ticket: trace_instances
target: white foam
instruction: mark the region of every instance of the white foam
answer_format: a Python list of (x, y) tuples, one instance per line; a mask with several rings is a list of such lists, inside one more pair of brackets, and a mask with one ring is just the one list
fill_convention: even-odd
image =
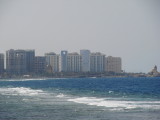
[(113, 99), (115, 100), (101, 98), (91, 97), (81, 97), (79, 98), (70, 99), (67, 101), (70, 101), (83, 104), (98, 106), (106, 107), (112, 110), (126, 110), (139, 108), (142, 109), (160, 109), (160, 101), (127, 101), (117, 100)]
[(107, 93), (113, 93), (115, 91), (110, 91)]
[(59, 94), (55, 97), (61, 98), (65, 97), (65, 95), (61, 93)]
[(51, 80), (64, 79), (68, 79), (66, 78), (20, 78), (18, 79), (0, 79), (0, 81), (31, 81), (38, 80), (36, 81), (41, 80)]
[(21, 87), (17, 87), (15, 88), (0, 88), (0, 94), (5, 95), (19, 95), (24, 96), (22, 95), (27, 96), (35, 96), (41, 94), (46, 94), (41, 90), (36, 90), (29, 88)]
[(4, 81), (28, 81), (41, 80), (48, 80), (44, 78), (34, 78), (26, 79), (28, 78), (24, 79), (9, 79)]

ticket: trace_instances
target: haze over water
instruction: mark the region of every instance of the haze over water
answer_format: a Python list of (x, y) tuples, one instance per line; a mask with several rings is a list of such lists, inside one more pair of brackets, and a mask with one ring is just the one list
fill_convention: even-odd
[(58, 54), (62, 50), (67, 50), (70, 52), (79, 52), (80, 49), (88, 49), (94, 52), (102, 52), (108, 56), (112, 55), (113, 56), (121, 57), (123, 62), (123, 69), (127, 72), (148, 72), (152, 69), (154, 65), (158, 65), (158, 71), (160, 71), (160, 53), (159, 55), (160, 47), (159, 48), (160, 40), (160, 4), (159, 0), (120, 0), (122, 1), (116, 0), (68, 0), (70, 1), (62, 0), (33, 0), (16, 0), (12, 1), (0, 0), (0, 52), (5, 53), (6, 50), (12, 49), (35, 49), (37, 55), (43, 55), (47, 52), (55, 52)]

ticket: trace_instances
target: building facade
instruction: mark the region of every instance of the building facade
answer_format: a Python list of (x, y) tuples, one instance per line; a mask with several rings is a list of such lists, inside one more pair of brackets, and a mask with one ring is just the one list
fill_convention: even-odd
[(67, 72), (81, 72), (81, 56), (77, 53), (69, 53), (67, 56)]
[(6, 52), (6, 71), (11, 74), (19, 74), (17, 75), (32, 73), (33, 71), (34, 62), (35, 52), (34, 50), (17, 50), (11, 49), (7, 51)]
[(82, 65), (81, 63), (82, 67), (82, 72), (90, 72), (90, 51), (88, 50), (80, 50), (80, 54), (82, 58)]
[(52, 52), (51, 53), (47, 53), (45, 54), (45, 58), (46, 66), (51, 66), (52, 68), (52, 72), (59, 72), (59, 55), (56, 54)]
[(105, 55), (101, 53), (97, 52), (98, 53), (91, 53), (90, 58), (90, 71), (93, 72), (104, 72), (105, 68)]
[(121, 58), (120, 57), (116, 57), (108, 56), (107, 58), (106, 56), (105, 65), (105, 71), (108, 72), (121, 73), (122, 69), (122, 65)]
[(0, 53), (0, 73), (1, 75), (4, 71), (4, 54)]
[(17, 75), (25, 74), (27, 71), (27, 67), (26, 54), (25, 50), (16, 50), (10, 49), (12, 50), (8, 50), (6, 53), (6, 69), (8, 73), (13, 74), (19, 74)]
[(59, 65), (59, 71), (63, 72), (67, 72), (67, 59), (68, 51), (63, 51), (65, 50), (61, 51), (61, 55), (59, 61), (60, 62)]
[(37, 74), (43, 74), (45, 71), (45, 57), (43, 56), (36, 56), (34, 60), (34, 72)]
[[(68, 53), (68, 51), (63, 50), (60, 55), (57, 54), (52, 52), (44, 54), (46, 55), (44, 56), (39, 56), (35, 57), (35, 50), (17, 50), (11, 49), (7, 51), (6, 52), (6, 72), (10, 74), (21, 75), (26, 75), (34, 73), (44, 73), (46, 69), (48, 73), (61, 72), (91, 72), (95, 73), (108, 72), (121, 73), (122, 67), (122, 62), (120, 57), (113, 57), (111, 56), (105, 57), (105, 55), (99, 52), (93, 53), (92, 53), (88, 50), (80, 50), (80, 54), (76, 53)], [(4, 70), (4, 55), (0, 53), (0, 75)]]
[(15, 51), (13, 49), (9, 49), (11, 50), (6, 51), (6, 72), (12, 74), (14, 74), (15, 70), (15, 65), (16, 67), (15, 62)]
[(27, 69), (27, 73), (31, 73), (34, 72), (34, 62), (35, 54), (35, 50), (25, 50), (26, 54), (26, 59)]
[(23, 50), (16, 50), (15, 53), (15, 73), (18, 74), (26, 74), (27, 72), (27, 65), (26, 52)]

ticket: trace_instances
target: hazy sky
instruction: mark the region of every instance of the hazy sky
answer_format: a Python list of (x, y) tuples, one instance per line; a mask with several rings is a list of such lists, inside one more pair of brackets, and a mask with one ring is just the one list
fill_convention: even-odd
[(6, 50), (13, 48), (14, 49), (36, 49), (36, 55), (43, 55), (47, 52), (55, 52), (59, 54), (61, 50), (67, 50), (70, 52), (79, 52), (80, 49), (88, 49), (94, 52), (101, 52), (109, 56), (117, 56), (122, 58), (123, 65), (123, 69), (127, 72), (148, 72), (152, 69), (154, 65), (158, 65), (158, 69), (160, 72), (160, 0), (0, 0), (0, 52), (4, 54)]

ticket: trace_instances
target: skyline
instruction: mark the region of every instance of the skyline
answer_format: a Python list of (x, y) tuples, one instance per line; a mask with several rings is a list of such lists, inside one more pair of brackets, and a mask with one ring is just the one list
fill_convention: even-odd
[[(72, 55), (70, 56), (75, 55), (76, 55), (80, 56), (78, 55), (85, 57), (83, 56), (87, 57), (87, 63), (88, 61), (88, 57), (89, 53), (91, 58), (92, 55), (98, 54), (101, 54), (103, 57), (103, 54), (105, 58), (108, 59), (113, 58), (111, 57), (120, 59), (121, 62), (121, 71), (126, 72), (126, 71), (122, 69), (123, 68), (123, 64), (122, 63), (123, 63), (121, 59), (122, 59), (121, 57), (117, 56), (107, 56), (106, 54), (99, 52), (101, 51), (93, 52), (87, 49), (82, 49), (78, 51), (80, 52), (71, 51), (73, 52), (71, 52), (67, 50), (61, 50), (60, 53), (56, 53), (52, 51), (44, 53), (43, 55), (39, 56), (40, 55), (36, 56), (36, 50), (34, 49), (10, 49), (5, 52), (7, 53), (0, 53), (2, 56), (3, 54), (5, 58), (3, 59), (5, 60), (4, 63), (4, 67), (6, 70), (6, 58), (7, 60), (6, 56), (8, 56), (7, 54), (9, 53), (7, 52), (11, 50), (16, 51), (24, 51), (22, 52), (27, 51), (34, 52), (35, 57), (45, 57), (43, 58), (47, 57), (47, 55), (50, 55), (48, 56), (53, 55), (60, 56), (63, 54), (68, 54), (69, 56)], [(153, 69), (150, 71), (146, 73), (151, 73), (149, 72), (153, 71)], [(111, 67), (114, 66), (114, 62), (111, 66)], [(82, 67), (87, 67), (86, 64)], [(154, 68), (156, 67), (157, 70), (157, 65), (155, 65)], [(84, 53), (81, 51), (85, 51), (85, 53)], [(47, 60), (49, 58), (46, 58), (46, 59)], [(132, 72), (130, 73), (135, 73), (133, 72)], [(86, 63), (86, 60), (85, 61)]]
[(160, 53), (159, 55), (160, 47), (160, 2), (156, 0), (149, 1), (143, 0), (142, 1), (134, 0), (127, 1), (127, 0), (120, 1), (102, 0), (98, 1), (94, 0), (72, 0), (68, 1), (62, 0), (57, 0), (53, 1), (49, 0), (45, 1), (39, 0), (31, 1), (33, 0), (22, 1), (18, 0), (10, 1), (0, 0), (0, 53), (4, 53), (11, 48), (16, 49), (35, 49), (36, 55), (44, 55), (44, 53), (51, 52), (60, 53), (61, 50), (67, 50), (70, 52), (74, 51), (78, 52), (82, 49), (88, 49), (93, 52), (99, 51), (107, 56), (116, 56), (121, 57), (123, 61), (122, 65), (122, 69), (128, 72), (148, 72), (152, 69), (154, 65), (158, 65), (158, 71), (160, 71)]
[[(67, 72), (68, 73), (93, 73), (114, 73), (122, 73), (122, 65), (121, 58), (117, 57), (110, 57), (112, 56), (107, 57), (103, 54), (99, 52), (95, 53), (92, 53), (88, 50), (82, 50), (81, 49), (80, 54), (74, 52), (72, 53), (68, 53), (68, 51), (61, 51), (61, 54), (57, 54), (53, 52), (47, 53), (43, 56), (35, 56), (35, 50), (17, 50), (11, 49), (6, 52), (6, 69), (4, 72), (4, 67), (0, 67), (0, 74), (5, 75), (5, 72), (10, 75), (31, 75), (35, 74), (44, 75), (52, 75), (55, 73), (61, 73), (62, 71), (62, 74)], [(4, 65), (4, 56), (5, 55), (1, 54), (0, 60), (0, 65)]]

